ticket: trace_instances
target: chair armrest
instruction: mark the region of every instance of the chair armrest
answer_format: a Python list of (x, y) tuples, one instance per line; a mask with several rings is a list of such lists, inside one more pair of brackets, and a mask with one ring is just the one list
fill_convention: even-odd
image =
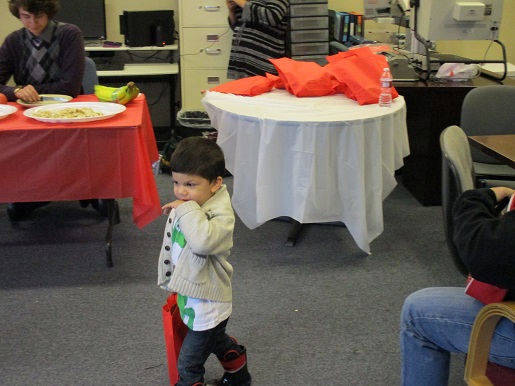
[(477, 316), (474, 322), (470, 338), (464, 378), (468, 386), (492, 386), (492, 384), (486, 375), (487, 366), (493, 334), (497, 324), (502, 317), (507, 318), (515, 323), (515, 301), (507, 301), (509, 302), (492, 303), (483, 307)]

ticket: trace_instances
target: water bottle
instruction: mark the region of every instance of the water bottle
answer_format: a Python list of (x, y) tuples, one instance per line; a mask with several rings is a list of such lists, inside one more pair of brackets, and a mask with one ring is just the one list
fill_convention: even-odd
[(381, 89), (378, 103), (380, 107), (391, 107), (392, 101), (392, 85), (393, 79), (389, 68), (384, 68), (380, 80)]

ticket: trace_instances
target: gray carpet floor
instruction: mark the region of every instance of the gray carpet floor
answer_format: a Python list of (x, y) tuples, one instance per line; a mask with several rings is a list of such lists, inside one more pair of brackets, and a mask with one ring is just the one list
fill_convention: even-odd
[[(385, 232), (371, 244), (372, 254), (368, 256), (358, 248), (344, 226), (330, 225), (307, 225), (295, 247), (283, 246), (290, 226), (286, 221), (272, 221), (250, 231), (237, 219), (231, 262), (234, 267), (234, 311), (227, 330), (248, 348), (249, 368), (256, 386), (293, 385), (399, 385), (400, 365), (398, 336), (399, 316), (404, 297), (421, 287), (463, 285), (463, 279), (452, 265), (443, 236), (441, 207), (423, 207), (400, 184), (384, 202)], [(33, 385), (168, 385), (168, 379), (160, 309), (168, 295), (156, 285), (157, 260), (166, 217), (159, 218), (140, 231), (132, 222), (132, 203), (130, 199), (119, 199), (122, 222), (115, 227), (113, 238), (114, 268), (106, 268), (104, 248), (106, 221), (90, 208), (82, 209), (77, 202), (55, 202), (35, 212), (30, 220), (13, 224), (8, 221), (4, 204), (0, 204), (0, 385), (16, 386)], [(172, 186), (169, 174), (156, 175), (162, 203), (172, 199)], [(463, 385), (463, 357), (453, 357), (450, 385)], [(212, 357), (206, 365), (207, 378), (219, 377), (223, 370)], [(233, 180), (230, 176), (226, 181), (231, 190)]]

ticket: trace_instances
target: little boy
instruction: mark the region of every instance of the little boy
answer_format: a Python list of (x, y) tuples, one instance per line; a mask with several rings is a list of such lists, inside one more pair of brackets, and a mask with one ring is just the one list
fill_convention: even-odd
[[(226, 327), (232, 308), (232, 291), (231, 280), (233, 268), (227, 261), (233, 242), (233, 233), (235, 218), (226, 186), (222, 184), (225, 170), (225, 162), (222, 150), (215, 142), (203, 137), (189, 137), (180, 141), (171, 158), (170, 164), (176, 200), (163, 206), (163, 214), (169, 214), (165, 229), (158, 270), (158, 285), (171, 292), (177, 293), (177, 300), (182, 320), (189, 328), (181, 349), (178, 362), (179, 381), (176, 386), (228, 385), (233, 386), (251, 386), (251, 377), (247, 369), (246, 349), (225, 333)], [(212, 352), (220, 361), (225, 371), (222, 379), (204, 384), (205, 362)]]

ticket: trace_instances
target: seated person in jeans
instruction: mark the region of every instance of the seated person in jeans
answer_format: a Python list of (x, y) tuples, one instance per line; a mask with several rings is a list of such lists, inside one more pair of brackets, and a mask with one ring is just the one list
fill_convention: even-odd
[[(449, 376), (450, 353), (467, 353), (472, 326), (475, 319), (484, 304), (465, 293), (463, 288), (442, 287), (422, 289), (408, 296), (404, 304), (401, 314), (400, 346), (402, 363), (402, 385), (413, 386), (447, 385)], [(453, 207), (454, 229), (454, 242), (471, 275), (477, 280), (510, 290), (506, 299), (513, 299), (515, 294), (515, 211), (510, 211), (499, 218), (497, 204), (515, 193), (512, 189), (499, 187), (466, 191), (460, 196)], [(515, 368), (515, 325), (510, 321), (502, 318), (494, 333), (489, 360), (503, 366)]]
[[(30, 102), (34, 102), (40, 99), (39, 94), (51, 93), (56, 94), (63, 94), (75, 97), (80, 93), (85, 63), (85, 53), (82, 33), (78, 27), (74, 25), (56, 22), (52, 20), (59, 9), (59, 0), (9, 0), (8, 4), (11, 14), (22, 22), (23, 28), (13, 32), (8, 35), (0, 48), (0, 92), (6, 95), (9, 101), (20, 99)], [(47, 204), (45, 201), (36, 203), (17, 203), (8, 205), (8, 215), (11, 220), (20, 220), (37, 207)], [(16, 86), (8, 86), (7, 82), (13, 77)]]

